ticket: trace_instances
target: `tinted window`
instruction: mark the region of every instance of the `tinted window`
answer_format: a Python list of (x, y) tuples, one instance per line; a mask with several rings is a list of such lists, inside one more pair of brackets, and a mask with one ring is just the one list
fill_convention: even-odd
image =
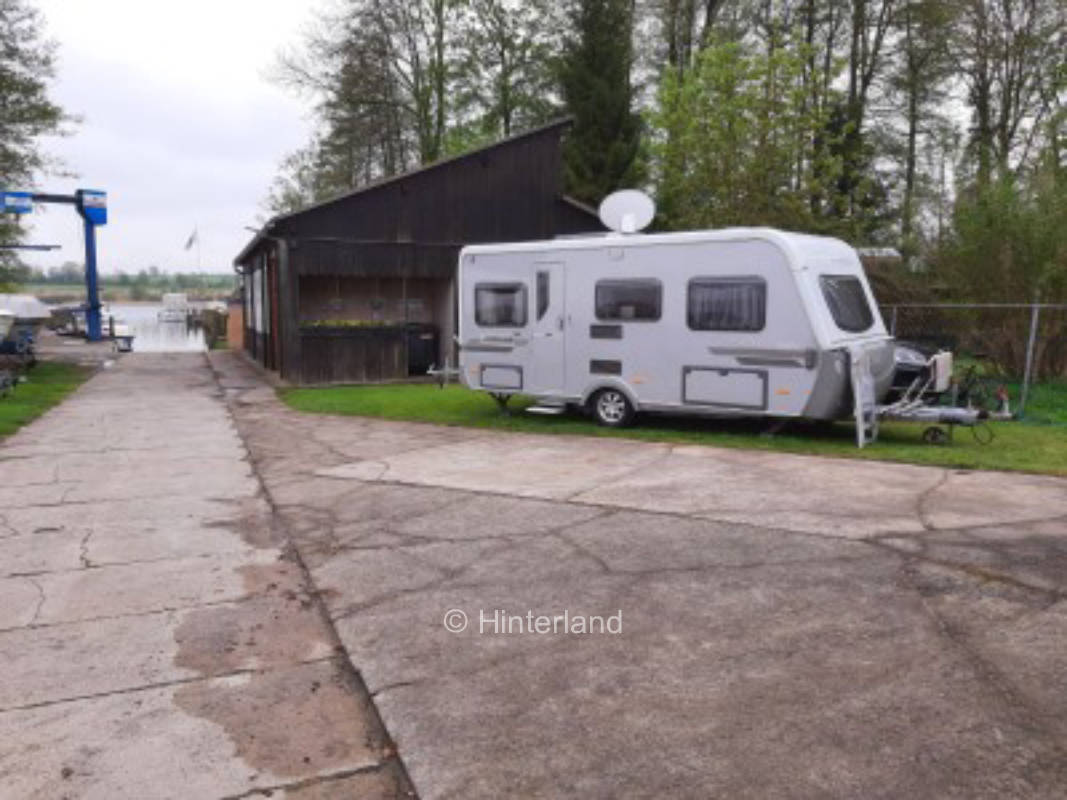
[(767, 290), (765, 280), (757, 277), (740, 277), (736, 278), (698, 278), (690, 281), (688, 287), (687, 309), (688, 327), (694, 330), (736, 331), (760, 331), (765, 327)]
[(537, 281), (536, 285), (537, 295), (537, 319), (540, 320), (546, 312), (549, 304), (549, 284), (550, 276), (547, 271), (539, 271), (537, 274)]
[(478, 284), (475, 288), (475, 319), (478, 326), (495, 327), (523, 327), (527, 321), (526, 298), (526, 290), (524, 284)]
[(850, 332), (862, 332), (867, 330), (873, 325), (874, 319), (862, 284), (856, 276), (822, 275), (819, 281), (828, 307), (838, 328)]
[(623, 321), (636, 320), (659, 320), (661, 311), (661, 285), (659, 281), (644, 279), (640, 280), (611, 280), (599, 281), (596, 285), (595, 295), (596, 317), (601, 320), (619, 320)]

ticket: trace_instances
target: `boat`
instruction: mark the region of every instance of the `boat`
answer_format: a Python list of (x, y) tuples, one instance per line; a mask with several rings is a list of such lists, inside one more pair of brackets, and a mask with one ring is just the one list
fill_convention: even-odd
[(28, 294), (0, 294), (0, 309), (5, 309), (14, 319), (7, 325), (7, 330), (4, 336), (0, 338), (0, 353), (21, 355), (32, 351), (35, 342), (41, 327), (51, 318), (51, 309), (36, 297)]
[(118, 352), (131, 352), (133, 348), (133, 342), (135, 335), (131, 326), (124, 320), (112, 317), (110, 335), (114, 343), (114, 349)]
[(187, 295), (183, 293), (165, 293), (162, 297), (163, 308), (158, 313), (157, 318), (160, 323), (186, 323), (189, 310)]

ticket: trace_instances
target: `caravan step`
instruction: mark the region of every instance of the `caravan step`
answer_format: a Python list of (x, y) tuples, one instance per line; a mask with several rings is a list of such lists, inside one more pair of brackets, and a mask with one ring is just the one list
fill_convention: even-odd
[(548, 403), (547, 402), (527, 407), (525, 410), (529, 413), (545, 415), (563, 415), (566, 411), (566, 405), (561, 403), (560, 404)]

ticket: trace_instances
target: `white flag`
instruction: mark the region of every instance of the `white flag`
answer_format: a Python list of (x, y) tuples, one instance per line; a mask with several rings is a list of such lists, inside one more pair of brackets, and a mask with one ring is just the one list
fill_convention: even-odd
[(195, 227), (194, 230), (189, 237), (184, 247), (186, 251), (190, 250), (196, 243), (198, 239), (198, 232)]

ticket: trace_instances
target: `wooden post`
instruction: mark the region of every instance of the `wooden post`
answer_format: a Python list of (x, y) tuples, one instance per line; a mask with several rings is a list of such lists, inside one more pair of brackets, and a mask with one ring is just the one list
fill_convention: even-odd
[(300, 306), (299, 291), (299, 276), (297, 272), (295, 260), (291, 258), (290, 248), (286, 240), (280, 238), (276, 240), (277, 252), (277, 278), (279, 305), (278, 323), (280, 330), (275, 332), (281, 343), (281, 363), (277, 365), (280, 377), (299, 383), (303, 381), (299, 310)]
[(402, 283), (403, 326), (402, 339), (402, 345), (403, 363), (402, 368), (403, 378), (407, 378), (410, 373), (410, 360), (408, 328), (409, 317), (408, 312), (407, 287), (407, 275), (401, 277)]
[(1040, 306), (1035, 304), (1031, 306), (1031, 322), (1024, 370), (1023, 383), (1018, 416), (1022, 417), (1028, 397), (1033, 368), (1033, 361), (1039, 318)]

